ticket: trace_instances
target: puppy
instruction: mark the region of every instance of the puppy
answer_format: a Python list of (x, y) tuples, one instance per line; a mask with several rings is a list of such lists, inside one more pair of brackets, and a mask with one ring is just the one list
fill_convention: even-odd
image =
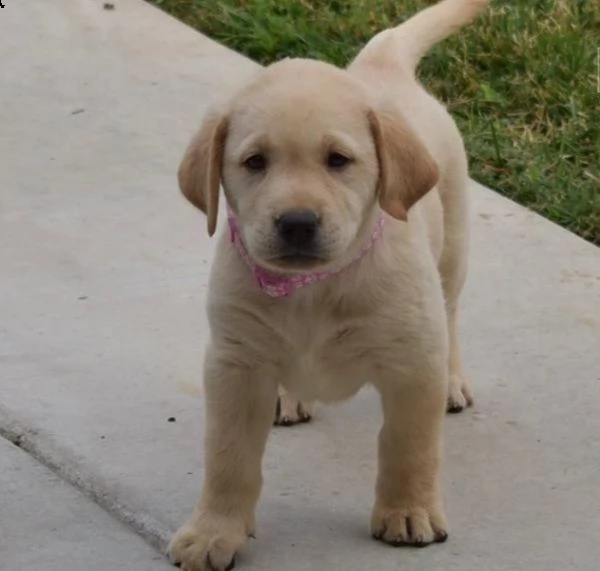
[(206, 425), (204, 489), (192, 519), (176, 534), (169, 547), (172, 560), (188, 571), (224, 570), (233, 568), (236, 553), (255, 530), (255, 509), (261, 488), (261, 461), (276, 408), (278, 389), (303, 403), (339, 401), (351, 397), (368, 381), (380, 392), (384, 418), (378, 442), (379, 462), (371, 529), (373, 537), (391, 545), (425, 545), (446, 540), (448, 534), (440, 488), (442, 428), (445, 409), (459, 410), (472, 402), (471, 390), (462, 368), (456, 325), (458, 300), (467, 272), (468, 165), (459, 132), (445, 109), (415, 79), (415, 68), (427, 49), (476, 17), (488, 0), (445, 0), (423, 11), (401, 25), (376, 35), (346, 70), (313, 60), (287, 59), (265, 68), (225, 105), (209, 113), (183, 158), (179, 173), (180, 188), (188, 200), (206, 214), (209, 234), (215, 233), (221, 183), (227, 204), (228, 218), (219, 241), (210, 279), (208, 308), (211, 336), (204, 367)]

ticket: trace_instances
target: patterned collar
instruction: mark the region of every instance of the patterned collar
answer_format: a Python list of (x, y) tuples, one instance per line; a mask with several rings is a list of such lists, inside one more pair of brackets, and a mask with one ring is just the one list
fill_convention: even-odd
[(260, 288), (269, 296), (275, 298), (287, 297), (298, 289), (323, 280), (342, 271), (351, 264), (359, 260), (370, 250), (381, 235), (385, 220), (382, 212), (374, 228), (369, 239), (352, 260), (345, 266), (332, 270), (325, 271), (321, 270), (309, 271), (297, 274), (279, 274), (258, 265), (250, 256), (241, 235), (235, 214), (228, 208), (228, 220), (231, 241), (236, 247), (239, 253), (252, 272)]

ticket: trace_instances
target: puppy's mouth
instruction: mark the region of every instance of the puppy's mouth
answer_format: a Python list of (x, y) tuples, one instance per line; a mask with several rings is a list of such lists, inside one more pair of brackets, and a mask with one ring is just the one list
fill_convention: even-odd
[(269, 265), (284, 270), (308, 270), (317, 268), (327, 263), (329, 261), (324, 257), (312, 252), (299, 252), (286, 252), (270, 258), (268, 261)]

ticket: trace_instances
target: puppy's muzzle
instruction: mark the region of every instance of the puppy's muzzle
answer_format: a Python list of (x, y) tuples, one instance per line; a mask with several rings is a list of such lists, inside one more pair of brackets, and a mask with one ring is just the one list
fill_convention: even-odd
[(314, 258), (318, 257), (319, 251), (319, 233), (321, 222), (320, 218), (313, 210), (299, 209), (287, 211), (279, 215), (274, 221), (276, 231), (279, 243), (279, 251), (281, 258)]

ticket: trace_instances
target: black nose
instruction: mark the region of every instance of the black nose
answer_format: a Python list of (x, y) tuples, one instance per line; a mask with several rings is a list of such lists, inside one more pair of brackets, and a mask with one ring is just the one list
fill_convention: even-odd
[(318, 215), (310, 210), (291, 210), (280, 215), (275, 221), (275, 226), (280, 237), (286, 245), (298, 249), (304, 249), (310, 246), (314, 243), (320, 220)]

